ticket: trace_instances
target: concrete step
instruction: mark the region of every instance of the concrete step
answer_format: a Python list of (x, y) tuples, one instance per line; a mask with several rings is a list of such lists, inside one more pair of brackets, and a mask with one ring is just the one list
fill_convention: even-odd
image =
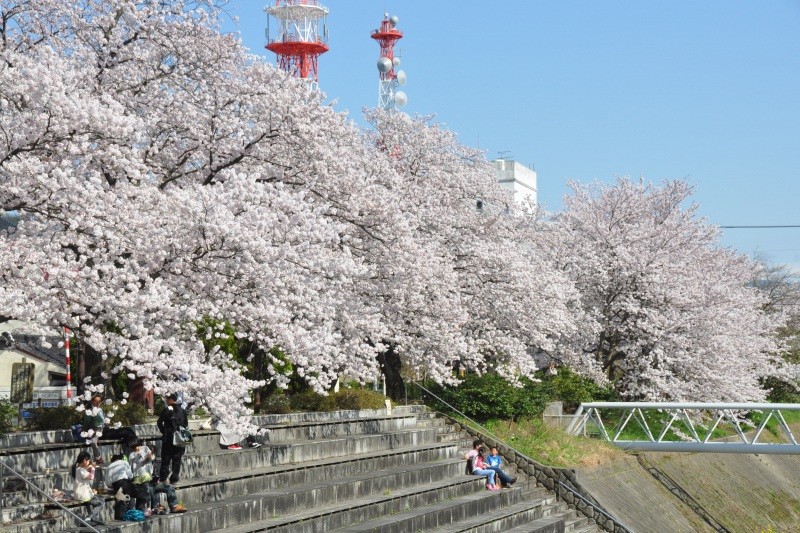
[(32, 504), (18, 505), (3, 507), (0, 513), (0, 522), (4, 524), (6, 523), (13, 522), (27, 521), (43, 514), (45, 510), (44, 505), (40, 503), (41, 504)]
[(54, 516), (44, 516), (34, 520), (29, 520), (17, 523), (4, 524), (0, 529), (0, 533), (50, 533), (60, 530), (61, 519)]
[(573, 530), (572, 533), (600, 533), (604, 530), (599, 529), (597, 525), (593, 524), (589, 524), (584, 526), (583, 526)]
[[(338, 486), (343, 494), (337, 494), (324, 483), (285, 490), (229, 498), (224, 501), (212, 502), (190, 510), (186, 513), (152, 517), (146, 523), (147, 533), (191, 532), (204, 533), (212, 531), (234, 533), (257, 531), (286, 532), (323, 532), (373, 518), (466, 495), (484, 490), (482, 482), (474, 477), (461, 476), (425, 483), (420, 482), (403, 488), (393, 489), (387, 483), (383, 490), (374, 491), (375, 487), (387, 482), (389, 478), (366, 475), (357, 480), (350, 480)], [(136, 523), (116, 522), (99, 528), (103, 533), (128, 533), (141, 530), (142, 526)], [(64, 532), (76, 532), (78, 528), (64, 529)], [(368, 491), (362, 493), (361, 487), (369, 487)]]
[(28, 491), (25, 490), (18, 491), (0, 492), (0, 497), (2, 501), (2, 508), (17, 506), (28, 502), (27, 495)]
[(448, 472), (459, 473), (457, 465), (461, 461), (454, 456), (455, 448), (444, 445), (436, 444), (419, 447), (411, 447), (390, 451), (382, 451), (306, 463), (235, 472), (194, 479), (181, 483), (178, 489), (178, 496), (188, 505), (217, 500), (232, 496), (261, 492), (288, 486), (293, 487), (317, 482), (321, 480), (333, 480), (340, 478), (351, 480), (364, 475), (376, 475), (391, 469), (411, 470), (426, 465), (437, 468), (447, 468)]
[(286, 533), (321, 533), (341, 528), (383, 516), (394, 516), (407, 510), (456, 499), (472, 494), (482, 494), (487, 493), (479, 480), (462, 476), (460, 479), (465, 481), (439, 483), (394, 491), (390, 494), (362, 499), (348, 506), (337, 505), (325, 507), (299, 514), (278, 522), (265, 521), (245, 525), (238, 528), (227, 528), (218, 532), (240, 533), (262, 531)]
[(472, 518), (433, 530), (437, 533), (460, 533), (464, 532), (479, 533), (486, 533), (503, 532), (519, 525), (527, 523), (542, 517), (544, 513), (544, 507), (550, 505), (555, 502), (555, 495), (547, 493), (545, 489), (541, 488), (531, 492), (522, 490), (523, 496), (521, 501), (512, 505), (486, 513), (482, 513)]
[[(456, 452), (453, 445), (435, 443), (435, 428), (408, 429), (380, 434), (368, 434), (311, 441), (298, 441), (294, 443), (266, 445), (259, 448), (247, 448), (237, 451), (216, 448), (213, 452), (196, 455), (192, 453), (185, 455), (182, 461), (181, 475), (185, 487), (192, 486), (194, 480), (215, 476), (235, 476), (236, 472), (250, 472), (287, 465), (329, 460), (333, 463), (349, 461), (355, 457), (363, 454), (392, 455), (392, 451), (425, 448), (436, 445), (447, 451), (448, 457), (452, 457)], [(50, 495), (53, 489), (72, 490), (72, 481), (68, 468), (61, 468), (52, 472), (28, 475), (28, 479), (34, 483), (46, 494)], [(95, 488), (104, 487), (105, 472), (106, 466), (101, 466), (96, 473)], [(28, 490), (25, 497), (28, 503), (43, 502), (43, 497), (37, 492)], [(158, 471), (160, 461), (156, 461), (155, 471)]]
[[(431, 442), (436, 439), (437, 431), (436, 427), (424, 428), (416, 428), (416, 418), (412, 415), (375, 417), (327, 422), (304, 422), (295, 427), (281, 426), (273, 426), (268, 434), (258, 439), (269, 444), (275, 444), (326, 439), (334, 437), (351, 437), (361, 435), (387, 434), (404, 430), (427, 431)], [(0, 451), (0, 455), (9, 466), (24, 474), (69, 468), (79, 452), (89, 449), (84, 443), (52, 443), (39, 445), (34, 450), (24, 447), (10, 448)], [(211, 430), (195, 430), (194, 435), (194, 442), (188, 447), (186, 456), (212, 454), (220, 452), (219, 433)], [(121, 448), (115, 441), (101, 441), (101, 453), (107, 462), (114, 453), (121, 453)], [(147, 445), (160, 456), (161, 435), (140, 435)]]
[(565, 518), (565, 532), (574, 532), (590, 525), (589, 519), (573, 509), (568, 509), (565, 503), (562, 502), (562, 508), (558, 513)]
[(563, 517), (553, 516), (555, 517), (543, 517), (525, 524), (503, 531), (506, 533), (565, 533), (565, 526)]
[(493, 514), (507, 507), (519, 504), (523, 494), (521, 490), (512, 489), (499, 492), (489, 491), (483, 491), (467, 495), (454, 500), (448, 500), (424, 507), (417, 508), (401, 513), (373, 520), (356, 525), (336, 530), (341, 533), (403, 533), (409, 531), (431, 531), (444, 525), (448, 525), (466, 520), (473, 520), (477, 517)]
[(358, 434), (371, 434), (417, 427), (436, 427), (432, 425), (418, 425), (416, 415), (410, 414), (340, 420), (304, 422), (295, 424), (275, 425), (262, 425), (261, 427), (268, 429), (268, 433), (258, 438), (261, 443), (281, 443), (299, 440), (309, 440), (330, 438)]
[[(372, 409), (370, 410), (347, 410), (328, 412), (310, 412), (279, 414), (256, 415), (251, 419), (255, 425), (263, 426), (339, 420), (378, 417), (387, 414), (385, 409)], [(68, 444), (72, 443), (72, 437), (69, 430), (52, 430), (48, 431), (21, 431), (10, 433), (0, 436), (0, 453), (6, 449), (24, 447), (29, 449), (45, 444), (63, 443)], [(411, 414), (420, 415), (428, 419), (434, 414), (425, 410), (423, 405), (411, 405), (409, 406), (394, 406), (391, 411), (391, 415), (407, 415)], [(156, 424), (152, 421), (134, 426), (136, 433), (141, 436), (158, 435)], [(202, 422), (206, 421), (209, 417), (190, 417), (189, 422), (190, 429), (197, 430)]]

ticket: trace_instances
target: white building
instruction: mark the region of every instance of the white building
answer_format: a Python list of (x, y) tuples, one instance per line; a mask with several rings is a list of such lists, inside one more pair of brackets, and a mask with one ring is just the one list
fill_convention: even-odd
[(52, 407), (61, 403), (66, 397), (66, 370), (64, 347), (59, 345), (61, 339), (57, 336), (47, 336), (46, 341), (51, 345), (43, 346), (41, 335), (32, 334), (26, 323), (14, 320), (0, 324), (0, 399), (6, 399), (10, 397), (14, 363), (33, 363), (33, 395), (34, 403), (47, 407)]
[(495, 168), (495, 173), (498, 181), (502, 187), (511, 191), (516, 202), (523, 205), (528, 204), (532, 206), (537, 205), (537, 175), (535, 171), (516, 161), (508, 159), (498, 159), (493, 161)]

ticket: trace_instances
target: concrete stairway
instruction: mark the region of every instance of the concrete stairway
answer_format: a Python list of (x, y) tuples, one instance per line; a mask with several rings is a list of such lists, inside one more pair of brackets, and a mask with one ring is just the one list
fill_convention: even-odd
[[(485, 491), (485, 478), (464, 475), (463, 455), (471, 445), (470, 439), (421, 406), (395, 407), (390, 416), (384, 411), (348, 411), (260, 416), (255, 422), (271, 431), (262, 438), (262, 448), (220, 449), (217, 431), (195, 430), (195, 441), (187, 451), (176, 493), (189, 512), (148, 518), (145, 522), (114, 522), (110, 494), (103, 514), (107, 526), (96, 526), (102, 532), (281, 532), (478, 532), (521, 531), (538, 533), (599, 531), (540, 487), (536, 488), (522, 474), (514, 488), (497, 491)], [(67, 442), (66, 431), (19, 435), (0, 441), (0, 457), (49, 495), (53, 488), (72, 488), (68, 470), (83, 445)], [(80, 531), (75, 520), (59, 509), (55, 509), (33, 490), (4, 493), (1, 533), (40, 533), (60, 531)], [(152, 425), (135, 428), (153, 450), (161, 447), (157, 432)], [(71, 502), (64, 505), (81, 517), (87, 513), (82, 505)], [(104, 458), (118, 452), (117, 445), (107, 442), (103, 447)], [(102, 484), (103, 468), (98, 470), (98, 487)]]

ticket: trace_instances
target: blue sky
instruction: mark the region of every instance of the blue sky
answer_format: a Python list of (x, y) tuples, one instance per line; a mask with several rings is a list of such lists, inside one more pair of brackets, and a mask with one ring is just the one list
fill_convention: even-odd
[[(408, 113), (433, 114), (467, 145), (480, 147), (493, 159), (503, 150), (522, 163), (534, 166), (538, 174), (539, 200), (550, 210), (560, 210), (566, 179), (612, 181), (618, 176), (642, 177), (653, 182), (682, 177), (693, 185), (701, 214), (717, 225), (800, 225), (800, 0), (741, 1), (723, 0), (652, 2), (641, 1), (425, 0), (322, 0), (330, 12), (327, 21), (331, 50), (320, 58), (320, 86), (331, 100), (360, 124), (362, 107), (376, 106), (378, 45), (369, 37), (387, 11), (400, 17), (399, 29), (406, 35), (397, 45), (407, 77)], [(800, 272), (800, 228), (781, 229), (727, 229), (722, 242), (752, 256), (760, 251), (774, 263), (790, 264)], [(239, 18), (238, 25), (226, 19), (224, 31), (238, 31), (248, 49), (274, 63), (274, 54), (263, 49), (267, 17), (262, 8), (275, 0), (231, 0), (229, 12)]]

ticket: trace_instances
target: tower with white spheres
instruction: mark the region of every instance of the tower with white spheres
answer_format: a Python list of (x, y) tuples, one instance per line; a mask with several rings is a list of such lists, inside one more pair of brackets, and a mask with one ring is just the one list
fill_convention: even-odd
[(395, 110), (406, 105), (408, 100), (406, 93), (398, 89), (406, 83), (406, 73), (402, 70), (396, 70), (400, 65), (400, 58), (395, 56), (394, 49), (395, 43), (404, 36), (397, 26), (399, 20), (397, 16), (385, 13), (380, 28), (372, 32), (371, 37), (379, 43), (380, 53), (377, 65), (379, 73), (379, 92), (378, 107), (388, 110)]

